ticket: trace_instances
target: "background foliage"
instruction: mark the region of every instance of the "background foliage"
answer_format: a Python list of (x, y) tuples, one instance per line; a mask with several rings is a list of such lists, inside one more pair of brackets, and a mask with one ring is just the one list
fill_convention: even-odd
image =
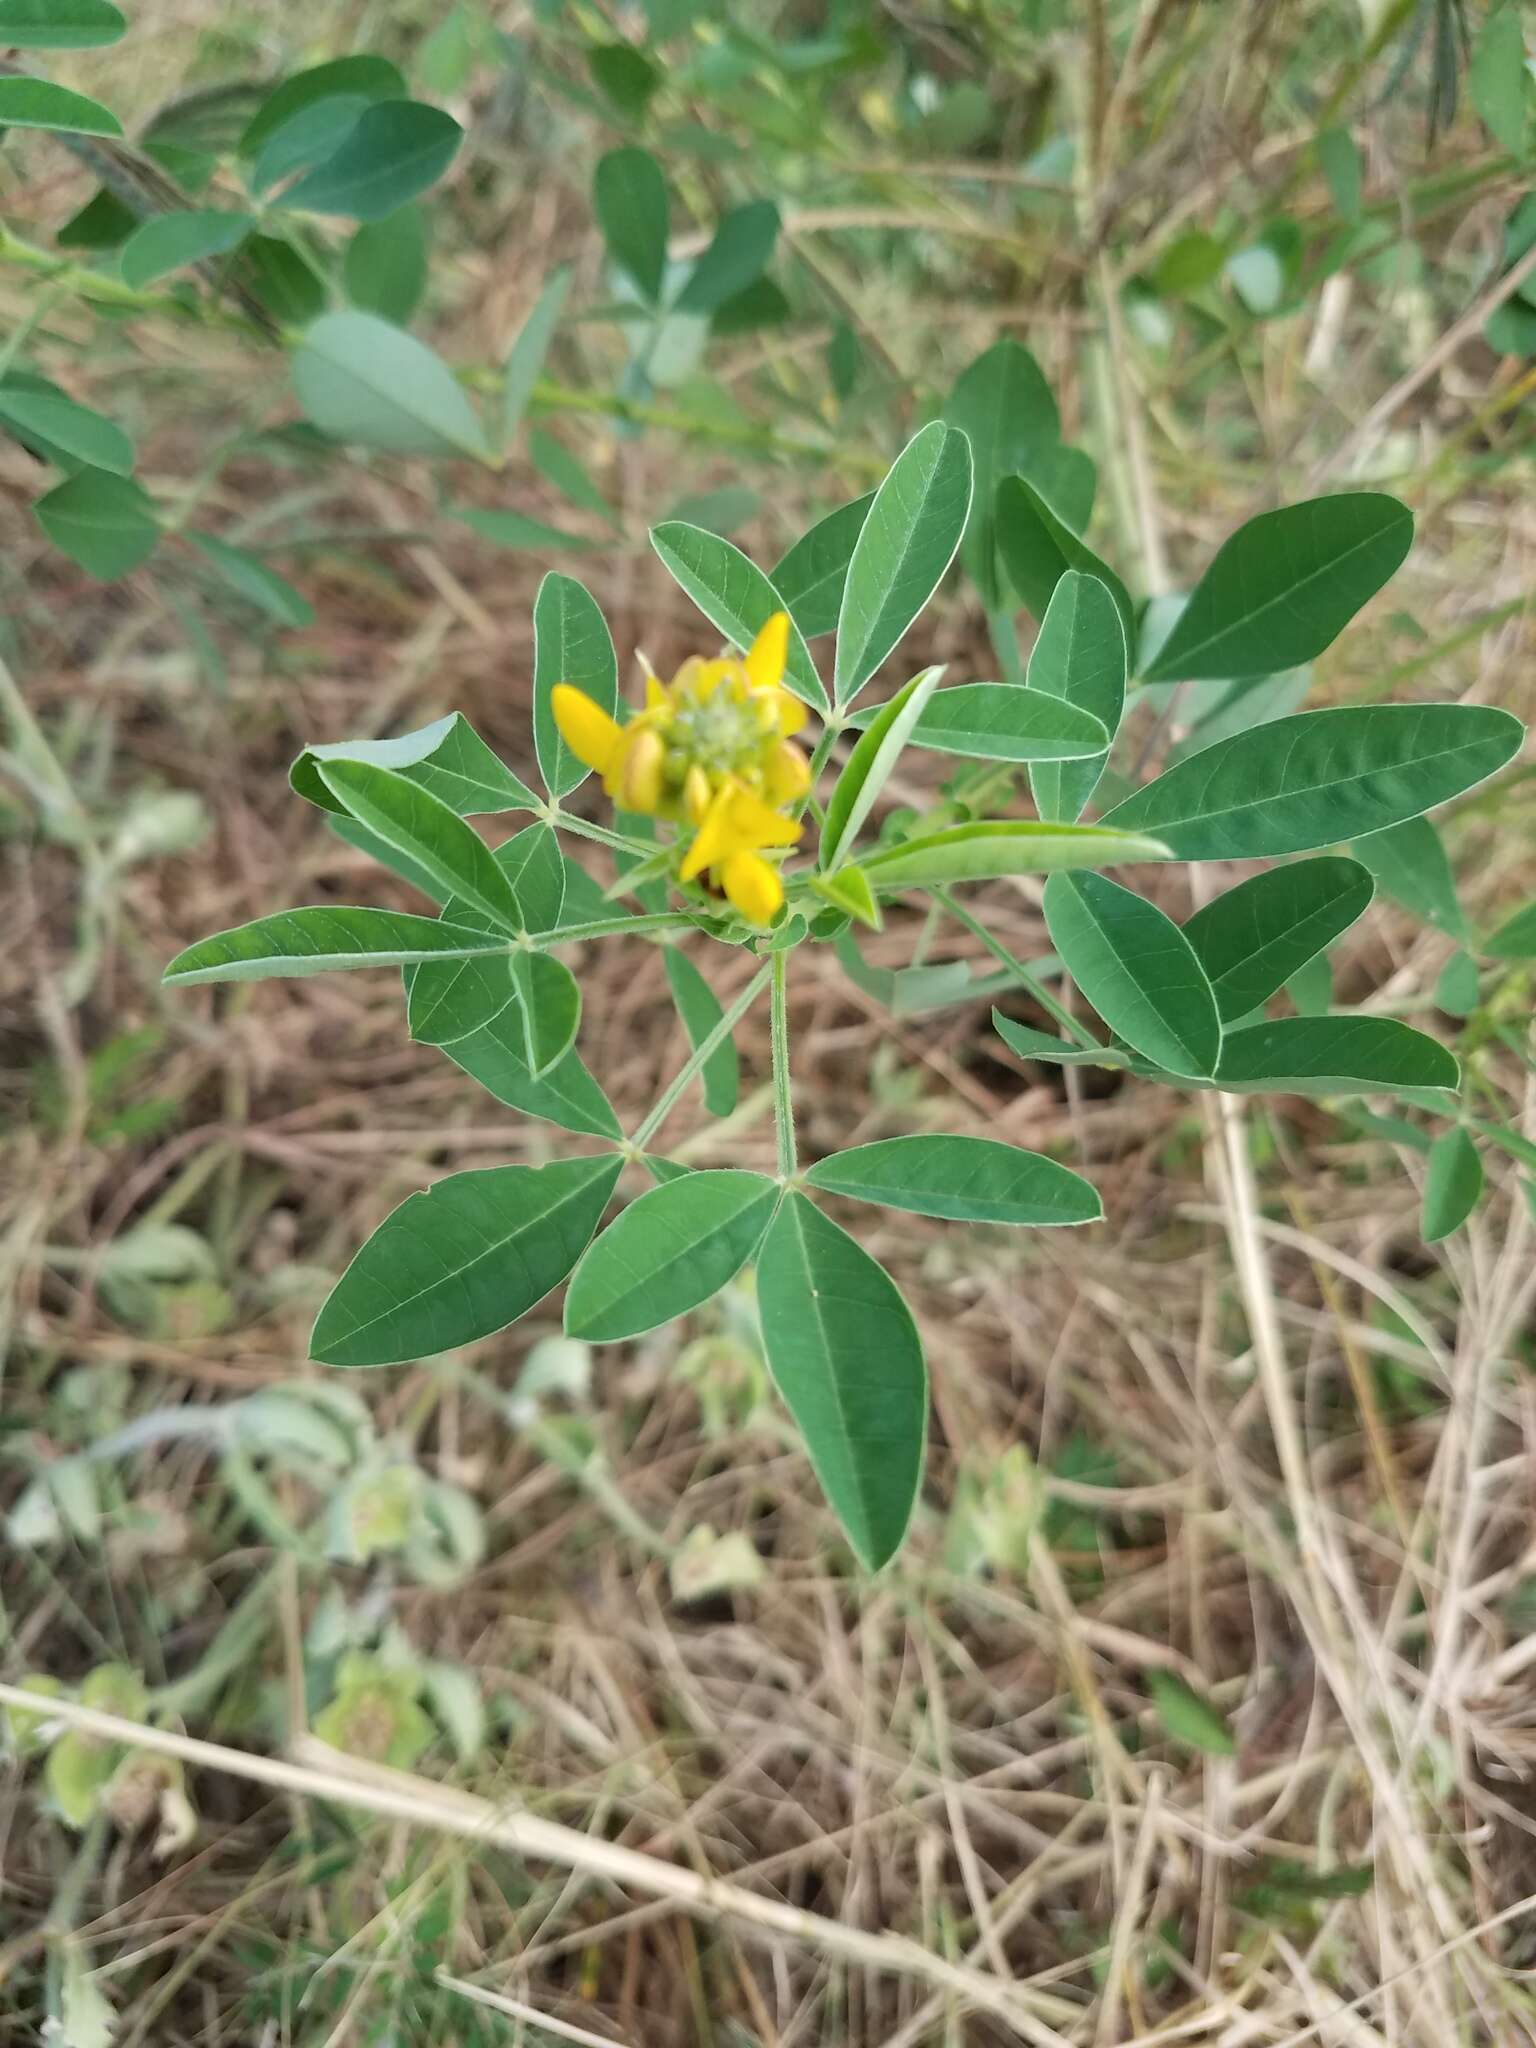
[[(1240, 1117), (1137, 1079), (1138, 1063), (1209, 1075), (1221, 1028), (1253, 1008), (1244, 952), (1174, 866), (1130, 913), (1097, 877), (991, 885), (956, 925), (893, 910), (879, 934), (846, 930), (794, 992), (802, 1147), (819, 1199), (897, 1274), (928, 1340), (936, 1411), (912, 1542), (885, 1580), (860, 1578), (771, 1399), (749, 1286), (616, 1352), (587, 1348), (622, 1312), (602, 1298), (424, 1370), (361, 1380), (306, 1369), (307, 1325), (358, 1240), (426, 1176), (487, 1163), (565, 1173), (505, 1063), (498, 1114), (433, 1049), (408, 1044), (382, 976), (241, 992), (215, 1012), (155, 984), (178, 945), (300, 900), (421, 908), (371, 867), (377, 830), (325, 803), (358, 777), (312, 743), (398, 734), (463, 710), (523, 783), (570, 787), (543, 693), (570, 678), (611, 699), (637, 646), (665, 673), (708, 634), (667, 568), (728, 636), (765, 608), (728, 541), (771, 572), (808, 644), (833, 628), (871, 490), (914, 433), (932, 506), (962, 428), (977, 477), (961, 564), (887, 674), (948, 662), (951, 740), (956, 678), (1023, 679), (1009, 593), (1038, 621), (1066, 571), (1144, 634), (1126, 775), (1289, 718), (1525, 713), (1530, 104), (1516, 7), (789, 9), (323, 9), (304, 22), (12, 0), (0, 20), (20, 74), (1, 76), (7, 641), (5, 826), (13, 886), (4, 1677), (42, 1670), (86, 1704), (275, 1753), (307, 1726), (343, 1751), (517, 1798), (606, 1842), (780, 1893), (824, 1917), (771, 1958), (729, 1917), (634, 1919), (600, 1871), (454, 1845), (134, 1754), (19, 1719), (0, 2000), (16, 2038), (108, 2039), (515, 2040), (524, 2022), (461, 1985), (634, 2040), (1129, 2038), (1167, 2016), (1285, 2039), (1356, 1998), (1366, 2039), (1522, 2039), (1527, 1704), (1529, 1259), (1530, 782), (1517, 764), (1427, 824), (1223, 844), (1177, 803), (1120, 817), (1200, 861), (1349, 841), (1247, 896), (1288, 992), (1265, 1032), (1424, 1028), (1461, 1058), (1455, 1105), (1345, 1101), (1326, 1062)], [(875, 1167), (838, 1148), (957, 1129), (1087, 1163), (1111, 1218), (1067, 1241), (839, 1206)], [(629, 1129), (756, 968), (633, 940), (584, 984), (582, 1051)], [(1347, 484), (1348, 533), (1244, 526), (1266, 571), (1300, 546), (1376, 565), (1319, 638), (1165, 604), (1246, 520)], [(668, 1148), (751, 1198), (775, 1160), (767, 1035), (748, 1022), (702, 1068), (706, 1123)], [(964, 768), (929, 750), (905, 755), (870, 829), (942, 828), (1027, 781), (1041, 806), (1083, 802), (1075, 760)], [(1130, 916), (1107, 964), (1165, 957), (1172, 915), (1215, 1010), (1095, 973), (1094, 934)], [(1127, 1050), (1079, 1065), (1039, 993), (1055, 950)], [(848, 696), (895, 644), (878, 559), (825, 679)], [(508, 776), (453, 726), (432, 759), (459, 792)], [(840, 1238), (797, 1194), (763, 1262)], [(920, 1962), (828, 1947), (827, 1923), (910, 1935)], [(1326, 642), (1408, 546), (1385, 492), (1416, 515), (1407, 568), (1335, 648)], [(602, 1130), (601, 1095), (558, 1117)]]

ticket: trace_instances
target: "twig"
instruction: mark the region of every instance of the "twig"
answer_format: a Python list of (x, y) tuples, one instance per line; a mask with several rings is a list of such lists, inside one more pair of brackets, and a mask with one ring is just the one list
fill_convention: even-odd
[(401, 1822), (491, 1845), (666, 1900), (689, 1912), (731, 1919), (766, 1936), (790, 1939), (858, 1968), (883, 1971), (944, 1989), (1008, 2021), (1039, 2048), (1070, 2048), (1065, 2038), (1038, 2015), (1043, 2010), (1059, 2017), (1074, 2012), (1066, 2003), (1000, 1984), (995, 1977), (932, 1954), (909, 1936), (851, 1927), (635, 1850), (434, 1781), (349, 1757), (306, 1734), (295, 1743), (293, 1761), (249, 1753), (146, 1725), (73, 1702), (48, 1698), (0, 1683), (0, 1704), (71, 1727), (179, 1761)]

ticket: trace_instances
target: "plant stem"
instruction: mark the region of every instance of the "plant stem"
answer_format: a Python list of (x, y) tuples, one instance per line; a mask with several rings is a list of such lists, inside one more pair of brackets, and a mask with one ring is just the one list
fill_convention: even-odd
[(631, 1142), (633, 1149), (641, 1150), (655, 1134), (688, 1085), (744, 1015), (769, 979), (771, 969), (764, 965), (752, 979), (710, 1032), (694, 1049), (690, 1057), (637, 1129)]
[(772, 1071), (779, 1175), (786, 1181), (792, 1179), (797, 1169), (797, 1158), (790, 1073), (787, 1007), (787, 953), (776, 952), (772, 961)]
[(531, 934), (529, 942), (559, 945), (629, 934), (636, 935), (698, 928), (698, 920), (682, 912), (656, 912), (613, 916)]
[(154, 1712), (185, 1716), (197, 1710), (230, 1677), (249, 1661), (268, 1631), (268, 1610), (286, 1568), (286, 1558), (279, 1558), (252, 1585), (231, 1612), (196, 1665), (181, 1678), (158, 1688), (149, 1697)]
[(655, 844), (632, 837), (573, 814), (554, 803), (544, 814), (548, 823), (554, 827), (606, 846), (613, 850), (645, 858), (656, 852)]
[(937, 901), (985, 946), (998, 962), (1008, 969), (1021, 986), (1053, 1017), (1079, 1046), (1098, 1049), (1097, 1043), (1085, 1029), (1045, 988), (1033, 973), (967, 909), (946, 890), (934, 891)]
[(986, 615), (989, 633), (999, 660), (1001, 680), (1009, 684), (1022, 685), (1026, 682), (1026, 672), (1019, 648), (1017, 631), (1013, 616), (1008, 610), (989, 610)]

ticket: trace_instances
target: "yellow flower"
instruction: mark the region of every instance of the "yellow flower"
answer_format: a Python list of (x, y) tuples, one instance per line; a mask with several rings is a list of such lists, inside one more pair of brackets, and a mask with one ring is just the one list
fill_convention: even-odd
[(680, 879), (688, 882), (706, 873), (744, 918), (761, 925), (772, 921), (784, 899), (778, 870), (762, 851), (795, 845), (803, 827), (782, 812), (808, 792), (810, 777), (806, 756), (792, 741), (806, 721), (806, 706), (781, 686), (789, 644), (789, 617), (780, 611), (766, 622), (745, 657), (687, 660), (668, 684), (647, 672), (645, 706), (622, 725), (583, 691), (563, 683), (553, 689), (550, 708), (569, 751), (602, 776), (605, 790), (623, 808), (696, 828), (680, 866)]

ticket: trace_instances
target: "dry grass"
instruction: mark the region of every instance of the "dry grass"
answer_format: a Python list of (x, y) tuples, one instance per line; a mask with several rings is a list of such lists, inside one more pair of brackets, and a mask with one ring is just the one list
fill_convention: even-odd
[[(852, 1577), (803, 1455), (741, 1360), (747, 1297), (597, 1358), (589, 1460), (573, 1473), (486, 1401), (559, 1326), (557, 1302), (455, 1363), (351, 1378), (380, 1431), (480, 1503), (488, 1554), (447, 1596), (380, 1561), (277, 1571), (267, 1633), (190, 1720), (194, 1735), (269, 1752), (306, 1717), (304, 1638), (329, 1590), (477, 1679), (494, 1719), (474, 1763), (434, 1750), (427, 1774), (578, 1830), (594, 1853), (553, 1862), (463, 1840), (431, 1795), (317, 1798), (203, 1761), (196, 1845), (157, 1862), (148, 1831), (96, 1842), (70, 1905), (70, 1842), (16, 1772), (0, 1792), (0, 2041), (36, 2039), (54, 1931), (72, 1928), (121, 2016), (120, 2044), (539, 2040), (508, 2007), (499, 2028), (435, 1970), (564, 2024), (561, 2037), (632, 2044), (1142, 2042), (1437, 2048), (1536, 2041), (1536, 1703), (1527, 1635), (1536, 1570), (1531, 1219), (1508, 1165), (1470, 1230), (1428, 1254), (1417, 1241), (1419, 1158), (1290, 1100), (1223, 1131), (1183, 1098), (1024, 1071), (1001, 1054), (981, 1004), (895, 1020), (837, 971), (796, 955), (793, 1009), (805, 1154), (917, 1127), (982, 1131), (1086, 1161), (1109, 1221), (1021, 1239), (860, 1211), (856, 1227), (914, 1301), (934, 1369), (933, 1447), (912, 1542), (877, 1582)], [(0, 476), (5, 586), (30, 708), (95, 818), (146, 788), (197, 791), (211, 823), (201, 846), (130, 870), (111, 894), (82, 990), (82, 865), (66, 829), (7, 833), (1, 1254), (12, 1285), (4, 1484), (117, 1422), (300, 1378), (315, 1291), (395, 1201), (437, 1171), (551, 1156), (562, 1135), (486, 1104), (438, 1054), (410, 1044), (386, 976), (164, 997), (157, 968), (184, 941), (296, 900), (409, 900), (286, 791), (285, 766), (303, 740), (406, 728), (459, 707), (518, 769), (528, 767), (529, 608), (541, 561), (490, 551), (432, 515), (432, 480), (398, 466), (326, 479), (305, 523), (424, 536), (289, 557), (323, 624), (264, 646), (193, 597), (220, 668), (189, 644), (174, 575), (90, 587), (41, 546), (24, 510), (33, 482), (14, 453)], [(1126, 394), (1148, 442), (1141, 494), (1178, 574), (1258, 505), (1287, 498), (1463, 309), (1505, 204), (1497, 185), (1423, 231), (1432, 284), (1335, 296), (1246, 337), (1208, 384), (1129, 349)], [(1531, 586), (1530, 471), (1483, 408), (1494, 366), (1475, 341), (1439, 360), (1363, 451), (1423, 516), (1412, 565), (1327, 662), (1325, 695), (1459, 696), (1534, 711), (1525, 618), (1465, 629)], [(126, 1658), (157, 1684), (189, 1670), (277, 1554), (196, 1440), (123, 1459), (101, 1543), (0, 1552), (2, 1678)], [(954, 312), (955, 250), (924, 236), (925, 291), (893, 321), (898, 288), (811, 221), (797, 236), (918, 383), (938, 390), (999, 326), (1018, 325), (1057, 380), (1068, 422), (1085, 417), (1075, 249), (1036, 241), (1027, 305), (1003, 260)], [(281, 374), (195, 331), (128, 328), (81, 354), (82, 315), (51, 308), (46, 343), (74, 390), (144, 407), (153, 477), (184, 484), (229, 421), (286, 417)], [(461, 191), (437, 338), (455, 360), (494, 360), (556, 251), (597, 275), (579, 161), (516, 209)], [(645, 1109), (686, 1053), (654, 948), (606, 948), (587, 979), (583, 1051), (627, 1121)], [(616, 1885), (601, 1852), (614, 1843), (871, 1935), (891, 1931), (975, 1975), (976, 1997), (805, 1937), (758, 1939), (741, 1920)], [(191, 1293), (156, 1330), (135, 1330), (102, 1299), (100, 1254), (145, 1218), (194, 1226), (213, 1247), (221, 1299)], [(1168, 124), (1143, 165), (1161, 200), (1129, 203), (1120, 243), (1212, 209), (1229, 160), (1270, 161), (1218, 77), (1206, 90), (1233, 119), (1191, 156), (1203, 106)], [(1429, 997), (1451, 943), (1385, 907), (1352, 934), (1336, 961), (1339, 995), (1454, 1030)], [(1448, 836), (1473, 920), (1531, 892), (1530, 785), (1455, 815)], [(737, 466), (661, 436), (615, 441), (597, 426), (583, 445), (633, 535), (678, 489), (729, 481)], [(583, 565), (621, 649), (680, 655), (697, 626), (641, 543)], [(686, 1100), (667, 1145), (694, 1162), (772, 1166), (765, 1011), (742, 1027), (743, 1111), (720, 1133)], [(746, 544), (767, 560), (817, 510), (858, 488), (866, 438), (841, 477), (780, 464)], [(704, 1526), (745, 1535), (765, 1569), (756, 1587), (684, 1599), (670, 1567)], [(1170, 1741), (1148, 1691), (1163, 1671), (1212, 1696), (1237, 1736), (1230, 1758)], [(202, 516), (237, 523), (316, 479), (248, 456), (221, 471)], [(952, 598), (904, 655), (986, 668), (977, 622)], [(1030, 1540), (981, 1571), (958, 1542), (984, 1489)], [(1047, 950), (1030, 892), (995, 889), (983, 902), (990, 929), (1025, 959)], [(760, 368), (793, 383), (798, 343), (735, 343), (725, 376), (750, 401)], [(1306, 1904), (1276, 1870), (1374, 1872), (1365, 1892)], [(67, 186), (41, 151), (16, 216), (56, 220)], [(144, 1048), (104, 1103), (100, 1053), (139, 1032)], [(1514, 1055), (1490, 1042), (1483, 1072), (1534, 1109)], [(521, 509), (563, 517), (521, 467), (499, 486)], [(279, 1476), (278, 1506), (302, 1525), (324, 1502)], [(866, 955), (902, 965), (916, 934), (894, 923)], [(1409, 134), (1379, 117), (1378, 176)], [(896, 402), (869, 425), (882, 449), (899, 435)], [(942, 957), (983, 957), (951, 932)]]

